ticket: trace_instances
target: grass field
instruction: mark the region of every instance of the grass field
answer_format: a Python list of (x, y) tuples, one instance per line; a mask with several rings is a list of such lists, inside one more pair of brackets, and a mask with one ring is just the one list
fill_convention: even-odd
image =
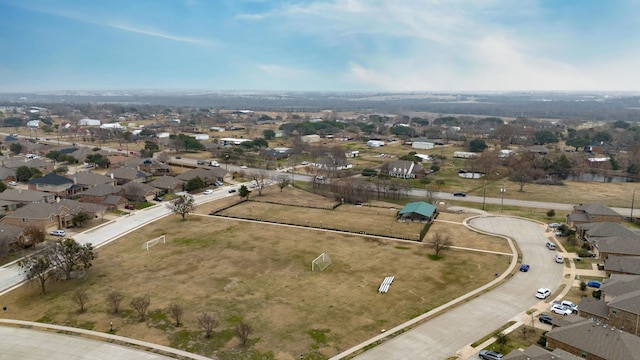
[[(3, 297), (1, 302), (10, 309), (0, 316), (90, 328), (97, 331), (108, 331), (111, 320), (117, 334), (172, 346), (207, 355), (228, 353), (239, 344), (231, 329), (243, 320), (254, 329), (249, 348), (269, 358), (289, 360), (298, 359), (300, 354), (328, 357), (429, 310), (494, 279), (494, 274), (505, 270), (508, 264), (506, 257), (478, 252), (449, 250), (440, 261), (432, 261), (427, 257), (433, 251), (421, 243), (374, 239), (354, 235), (211, 217), (191, 214), (185, 222), (175, 216), (153, 223), (101, 249), (87, 278), (77, 281), (50, 283), (48, 295), (39, 297), (37, 287), (25, 286)], [(434, 224), (429, 233), (446, 232), (453, 237), (455, 245), (485, 249), (508, 249), (503, 240), (476, 234), (459, 225), (442, 221)], [(147, 294), (151, 295), (150, 317), (140, 324), (128, 303), (132, 297)], [(204, 339), (195, 318), (205, 310), (215, 316), (221, 322), (211, 340)], [(122, 291), (126, 295), (120, 315), (108, 314), (104, 296), (112, 290)], [(175, 328), (165, 310), (174, 301), (185, 306), (184, 326)], [(76, 288), (86, 289), (90, 299), (85, 313), (79, 315), (71, 297)], [(311, 272), (311, 261), (323, 251), (333, 258), (333, 264), (322, 273)], [(154, 246), (147, 252), (140, 249), (144, 241), (166, 233), (167, 243)], [(396, 278), (388, 294), (378, 294), (377, 289), (383, 278), (392, 274)], [(461, 215), (442, 214), (442, 219), (457, 222)], [(345, 211), (336, 211), (333, 216), (344, 219)], [(287, 190), (281, 196), (293, 196)], [(293, 214), (299, 209), (291, 207)]]

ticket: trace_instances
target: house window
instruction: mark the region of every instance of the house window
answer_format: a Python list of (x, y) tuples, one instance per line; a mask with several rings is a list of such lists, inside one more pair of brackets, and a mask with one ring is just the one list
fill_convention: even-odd
[(618, 314), (617, 313), (617, 308), (611, 308), (611, 313), (614, 315)]
[(30, 221), (29, 220), (28, 218), (24, 218), (23, 217), (22, 222), (26, 223)]
[(50, 217), (49, 221), (52, 222), (54, 221), (54, 216), (52, 215), (50, 215)]
[(583, 358), (587, 358), (587, 353), (586, 351), (582, 351), (581, 356)]

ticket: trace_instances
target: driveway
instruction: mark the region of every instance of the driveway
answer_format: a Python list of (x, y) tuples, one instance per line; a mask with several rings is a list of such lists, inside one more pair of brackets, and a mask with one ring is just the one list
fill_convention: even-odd
[[(547, 287), (554, 291), (562, 281), (563, 273), (563, 266), (554, 262), (555, 251), (548, 250), (545, 246), (547, 240), (544, 234), (545, 226), (535, 222), (518, 218), (486, 216), (471, 219), (467, 224), (472, 228), (485, 232), (504, 235), (516, 240), (523, 257), (523, 262), (530, 264), (531, 268), (527, 273), (518, 272), (504, 283), (482, 295), (456, 307), (424, 323), (357, 356), (357, 360), (446, 359), (472, 343), (478, 340), (511, 320), (519, 320), (519, 314), (526, 311), (540, 301), (534, 296), (536, 290), (541, 287)], [(496, 261), (511, 262), (511, 257), (497, 257)], [(338, 359), (347, 354), (343, 353), (332, 359)]]

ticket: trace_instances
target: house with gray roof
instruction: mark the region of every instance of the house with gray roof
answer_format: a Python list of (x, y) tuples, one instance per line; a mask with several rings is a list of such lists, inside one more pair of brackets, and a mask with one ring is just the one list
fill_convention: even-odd
[(53, 194), (39, 191), (22, 189), (11, 188), (0, 193), (0, 200), (2, 200), (15, 203), (19, 206), (30, 203), (35, 202), (55, 202), (55, 195)]
[(586, 241), (593, 242), (596, 238), (611, 237), (639, 237), (636, 233), (618, 223), (604, 222), (599, 222), (595, 223), (587, 223), (576, 225), (576, 235)]
[(161, 176), (152, 181), (147, 184), (163, 191), (172, 193), (184, 190), (184, 185), (186, 182), (175, 177), (171, 176)]
[(120, 167), (107, 171), (106, 175), (111, 177), (116, 180), (116, 185), (123, 185), (132, 182), (142, 183), (150, 180), (151, 175), (145, 172), (135, 168), (125, 167)]
[(0, 241), (6, 241), (8, 245), (12, 248), (16, 248), (19, 244), (23, 244), (26, 246), (30, 245), (30, 241), (24, 236), (24, 228), (17, 226), (0, 222)]
[(407, 179), (420, 178), (424, 177), (427, 174), (422, 166), (411, 161), (401, 160), (391, 162), (386, 165), (390, 177)]
[(17, 169), (13, 168), (0, 167), (0, 181), (13, 181), (17, 180), (16, 175), (16, 170)]
[(567, 223), (571, 228), (579, 224), (587, 223), (606, 222), (619, 223), (623, 220), (621, 215), (605, 205), (596, 203), (594, 204), (581, 204), (574, 206), (573, 212), (567, 215)]
[(124, 204), (128, 201), (122, 196), (123, 192), (122, 187), (109, 184), (99, 184), (88, 189), (80, 193), (80, 201), (83, 203), (91, 203), (106, 206), (111, 209), (115, 209), (120, 205)]
[(555, 349), (552, 351), (547, 350), (535, 345), (532, 345), (525, 349), (516, 349), (512, 351), (501, 359), (506, 360), (583, 360), (583, 358), (572, 354), (561, 349)]
[(51, 173), (39, 178), (33, 178), (27, 183), (29, 190), (41, 191), (53, 194), (60, 197), (63, 197), (69, 194), (72, 187), (74, 185), (73, 180), (53, 173)]
[(633, 335), (614, 326), (607, 325), (595, 320), (586, 319), (583, 321), (572, 325), (561, 327), (557, 327), (546, 333), (546, 347), (553, 349), (560, 349), (574, 355), (588, 359), (625, 360), (640, 360), (640, 337)]
[(92, 204), (83, 204), (77, 201), (64, 199), (59, 202), (49, 203), (30, 203), (5, 216), (0, 222), (22, 227), (34, 226), (44, 230), (65, 228), (72, 224), (72, 218), (81, 211), (87, 213), (91, 219), (104, 207), (97, 207)]
[(81, 172), (78, 172), (68, 177), (83, 190), (86, 190), (92, 187), (103, 184), (115, 185), (115, 179), (104, 175), (95, 173), (89, 171), (85, 171)]
[(186, 182), (199, 176), (204, 181), (206, 185), (210, 185), (218, 181), (222, 181), (227, 172), (227, 171), (221, 168), (214, 168), (210, 169), (200, 168), (194, 168), (175, 177)]
[(606, 280), (600, 288), (601, 296), (600, 300), (585, 298), (580, 302), (579, 313), (581, 316), (595, 319), (600, 322), (637, 336), (640, 335), (640, 300), (640, 276), (636, 275), (623, 275), (613, 274), (611, 278)]
[(612, 274), (619, 274), (640, 275), (640, 256), (627, 256), (609, 255), (604, 261), (604, 270), (609, 277)]

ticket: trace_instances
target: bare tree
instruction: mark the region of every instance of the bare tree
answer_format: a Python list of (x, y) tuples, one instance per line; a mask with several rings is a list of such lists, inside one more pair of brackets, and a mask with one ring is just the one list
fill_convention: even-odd
[(268, 178), (269, 180), (268, 174), (267, 172), (259, 170), (255, 171), (251, 171), (248, 175), (254, 183), (255, 187), (258, 191), (258, 195), (261, 196), (263, 190), (269, 183)]
[(289, 184), (289, 180), (288, 176), (284, 175), (278, 175), (277, 178), (278, 187), (279, 187), (281, 191)]
[(181, 321), (183, 314), (183, 308), (180, 304), (174, 303), (169, 306), (168, 310), (169, 314), (171, 317), (175, 322), (176, 327), (178, 327), (181, 325)]
[(108, 293), (106, 297), (106, 301), (109, 307), (109, 309), (111, 313), (116, 314), (119, 312), (119, 308), (124, 296), (122, 293), (116, 291), (112, 291)]
[(156, 155), (156, 159), (161, 162), (164, 163), (168, 162), (170, 159), (170, 157), (164, 150)]
[(251, 333), (252, 335), (253, 330), (249, 325), (243, 322), (243, 323), (238, 324), (235, 329), (236, 334), (239, 338), (242, 346), (245, 346), (247, 342), (250, 335)]
[(140, 183), (135, 182), (131, 182), (123, 186), (125, 192), (125, 196), (129, 199), (140, 203), (145, 201), (145, 193), (146, 195), (145, 187)]
[(51, 262), (47, 253), (43, 253), (23, 258), (18, 263), (23, 272), (26, 279), (29, 280), (33, 280), (37, 279), (39, 283), (42, 295), (46, 294), (45, 284), (50, 276)]
[(139, 321), (141, 322), (145, 320), (148, 309), (150, 305), (150, 296), (151, 295), (147, 294), (144, 296), (135, 297), (131, 300), (130, 304), (139, 315)]
[(219, 324), (217, 320), (212, 316), (209, 314), (205, 312), (200, 315), (197, 319), (198, 323), (203, 329), (205, 333), (205, 338), (209, 339), (210, 338), (214, 328), (216, 328)]
[(448, 235), (443, 235), (439, 233), (435, 233), (429, 245), (433, 248), (435, 252), (435, 256), (438, 257), (440, 256), (440, 252), (449, 248), (453, 244), (450, 240)]
[(84, 313), (85, 311), (85, 306), (89, 298), (86, 290), (82, 289), (76, 289), (72, 295), (72, 299), (79, 307), (78, 313)]
[(194, 209), (195, 203), (193, 196), (189, 195), (182, 195), (167, 204), (168, 208), (176, 214), (181, 215), (183, 221), (185, 219), (187, 214), (191, 213)]
[(23, 247), (35, 246), (39, 243), (44, 242), (45, 238), (45, 234), (44, 230), (38, 227), (34, 226), (28, 226), (24, 231), (22, 237), (18, 239), (18, 246)]
[(10, 240), (9, 238), (5, 236), (1, 236), (0, 239), (0, 257), (4, 257), (8, 255), (10, 250), (10, 248), (9, 244)]

